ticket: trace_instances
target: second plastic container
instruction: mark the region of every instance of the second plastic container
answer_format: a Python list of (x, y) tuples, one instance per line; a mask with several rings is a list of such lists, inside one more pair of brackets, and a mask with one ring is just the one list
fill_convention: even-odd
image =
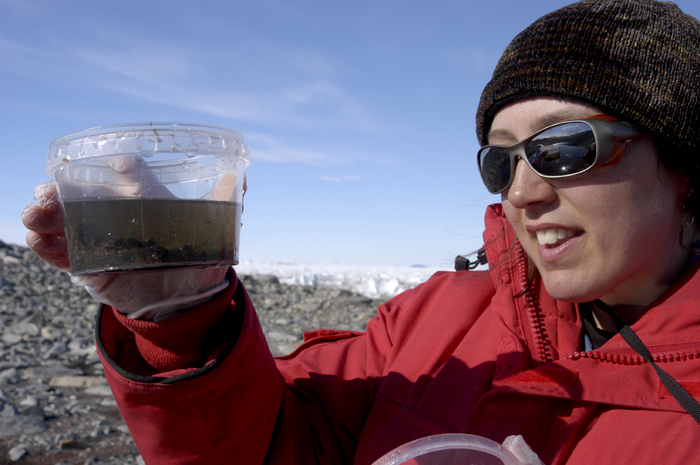
[(523, 465), (514, 455), (499, 444), (491, 440), (479, 436), (464, 434), (442, 434), (423, 438), (410, 442), (391, 451), (376, 461), (372, 465)]

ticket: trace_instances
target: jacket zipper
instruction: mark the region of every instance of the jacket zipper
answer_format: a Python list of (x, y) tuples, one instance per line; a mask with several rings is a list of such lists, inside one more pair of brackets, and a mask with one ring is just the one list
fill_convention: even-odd
[[(566, 359), (577, 360), (584, 358), (625, 365), (640, 365), (647, 362), (638, 354), (623, 355), (619, 354), (614, 354), (602, 351), (595, 350), (589, 351), (576, 352), (567, 356)], [(652, 354), (652, 358), (655, 363), (663, 363), (667, 362), (692, 360), (699, 357), (700, 353), (694, 352), (689, 353), (663, 354)]]
[(543, 364), (553, 361), (548, 347), (550, 342), (546, 333), (544, 326), (544, 316), (540, 309), (535, 295), (532, 289), (528, 289), (528, 276), (527, 257), (522, 247), (518, 247), (518, 275), (521, 291), (525, 290), (523, 296), (525, 301), (528, 318), (539, 360)]
[[(527, 314), (537, 353), (542, 364), (554, 361), (548, 348), (550, 343), (544, 324), (544, 318), (532, 288), (527, 289), (528, 273), (527, 264), (527, 257), (522, 247), (518, 247), (517, 276), (521, 291), (527, 288), (523, 295), (526, 307)], [(567, 355), (567, 359), (576, 360), (584, 358), (625, 365), (639, 365), (647, 362), (638, 354), (622, 355), (598, 350), (577, 352)], [(652, 354), (652, 358), (655, 363), (692, 360), (700, 357), (700, 351), (696, 352), (682, 353)]]

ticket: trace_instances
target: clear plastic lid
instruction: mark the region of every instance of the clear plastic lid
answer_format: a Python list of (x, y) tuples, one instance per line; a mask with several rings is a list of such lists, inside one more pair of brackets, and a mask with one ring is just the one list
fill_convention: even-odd
[(147, 161), (165, 161), (183, 158), (191, 158), (202, 154), (233, 157), (237, 157), (247, 167), (250, 162), (250, 152), (244, 141), (244, 136), (229, 128), (190, 123), (180, 123), (162, 122), (160, 123), (133, 123), (94, 127), (69, 133), (54, 139), (50, 144), (46, 162), (46, 173), (51, 177), (56, 168), (66, 162), (105, 156), (128, 154), (139, 154)]
[(422, 438), (403, 445), (393, 450), (374, 462), (374, 465), (468, 465), (472, 464), (493, 465), (522, 465), (521, 461), (512, 453), (496, 442), (479, 436), (464, 434), (442, 434)]

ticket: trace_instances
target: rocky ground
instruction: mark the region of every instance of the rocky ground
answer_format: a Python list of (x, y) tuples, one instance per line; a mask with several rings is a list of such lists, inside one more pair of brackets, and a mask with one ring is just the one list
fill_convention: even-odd
[[(47, 266), (26, 248), (0, 242), (0, 415), (0, 465), (14, 463), (30, 465), (79, 464), (143, 464), (142, 460), (120, 415), (104, 377), (104, 372), (94, 347), (94, 321), (98, 307), (82, 288), (72, 285), (68, 276)], [(282, 285), (272, 276), (242, 276), (243, 281), (256, 307), (273, 354), (278, 355), (290, 352), (301, 342), (304, 331), (321, 327), (343, 329), (362, 330), (382, 300), (374, 300), (339, 289)]]

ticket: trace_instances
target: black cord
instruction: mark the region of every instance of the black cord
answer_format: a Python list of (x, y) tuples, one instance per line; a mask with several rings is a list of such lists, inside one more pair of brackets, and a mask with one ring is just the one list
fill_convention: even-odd
[(700, 405), (678, 382), (655, 363), (650, 353), (636, 333), (615, 314), (611, 308), (599, 300), (595, 300), (595, 305), (610, 315), (614, 320), (622, 337), (629, 345), (634, 350), (652, 366), (664, 385), (671, 394), (679, 403), (692, 417), (700, 425)]
[(625, 325), (620, 331), (621, 335), (626, 342), (653, 367), (664, 385), (671, 394), (688, 413), (700, 424), (700, 405), (678, 382), (655, 363), (646, 347), (641, 340), (629, 326)]

